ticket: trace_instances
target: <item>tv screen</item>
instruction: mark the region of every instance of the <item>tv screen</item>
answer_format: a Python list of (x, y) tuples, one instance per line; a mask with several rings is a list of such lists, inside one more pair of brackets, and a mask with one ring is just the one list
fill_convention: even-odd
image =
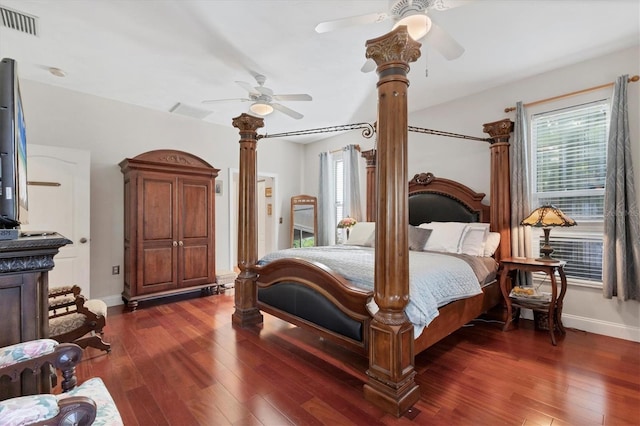
[(5, 57), (0, 63), (0, 201), (0, 227), (8, 228), (14, 227), (15, 222), (27, 223), (28, 217), (27, 170), (27, 148), (26, 129), (18, 78), (16, 61)]

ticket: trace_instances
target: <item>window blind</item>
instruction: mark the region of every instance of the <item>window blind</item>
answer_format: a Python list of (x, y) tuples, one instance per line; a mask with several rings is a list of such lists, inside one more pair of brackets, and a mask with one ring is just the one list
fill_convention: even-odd
[(534, 115), (532, 119), (532, 137), (535, 158), (533, 179), (535, 196), (538, 205), (551, 202), (576, 220), (601, 220), (603, 215), (604, 189), (606, 174), (606, 150), (608, 127), (608, 102), (598, 101), (590, 104)]
[[(552, 231), (550, 244), (555, 249), (553, 257), (567, 261), (566, 272), (568, 277), (589, 281), (602, 282), (602, 241), (606, 171), (606, 159), (609, 117), (609, 103), (606, 99), (589, 103), (533, 115), (531, 119), (532, 206), (553, 204), (578, 222), (578, 226), (566, 229), (556, 228)], [(534, 235), (534, 247), (539, 245), (539, 235)]]

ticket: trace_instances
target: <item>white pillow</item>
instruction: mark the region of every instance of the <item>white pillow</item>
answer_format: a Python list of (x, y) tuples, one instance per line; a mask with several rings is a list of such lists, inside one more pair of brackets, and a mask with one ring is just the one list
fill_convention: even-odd
[(452, 253), (460, 253), (461, 242), (464, 233), (467, 227), (468, 223), (454, 222), (432, 222), (428, 223), (424, 223), (419, 225), (420, 228), (433, 230), (425, 245), (424, 250), (436, 251)]
[(461, 246), (460, 253), (475, 256), (484, 256), (484, 246), (489, 233), (489, 223), (470, 223), (464, 232)]
[(489, 257), (493, 256), (500, 242), (501, 235), (497, 232), (489, 232), (489, 233), (485, 242), (484, 249), (484, 256)]
[(366, 246), (371, 237), (375, 231), (375, 222), (358, 222), (349, 230), (349, 237), (345, 244), (346, 245), (351, 245)]

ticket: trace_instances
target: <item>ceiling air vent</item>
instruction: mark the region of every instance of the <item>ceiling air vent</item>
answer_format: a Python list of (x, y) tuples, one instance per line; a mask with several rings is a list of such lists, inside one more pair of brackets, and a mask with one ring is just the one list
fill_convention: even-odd
[(2, 26), (16, 30), (31, 35), (38, 36), (38, 32), (37, 28), (38, 18), (34, 16), (6, 8), (6, 7), (0, 5), (0, 17)]
[(198, 119), (202, 119), (211, 114), (212, 111), (198, 108), (191, 106), (178, 102), (168, 111), (175, 114), (182, 115)]

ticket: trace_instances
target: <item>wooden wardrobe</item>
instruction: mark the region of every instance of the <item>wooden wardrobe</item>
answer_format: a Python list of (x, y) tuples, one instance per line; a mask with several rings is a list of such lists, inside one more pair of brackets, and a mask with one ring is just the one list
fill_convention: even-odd
[(131, 309), (136, 309), (139, 301), (198, 290), (210, 293), (217, 289), (215, 267), (215, 179), (220, 171), (196, 156), (178, 150), (156, 150), (141, 154), (131, 159), (125, 159), (119, 164), (124, 177), (124, 282), (123, 299)]

